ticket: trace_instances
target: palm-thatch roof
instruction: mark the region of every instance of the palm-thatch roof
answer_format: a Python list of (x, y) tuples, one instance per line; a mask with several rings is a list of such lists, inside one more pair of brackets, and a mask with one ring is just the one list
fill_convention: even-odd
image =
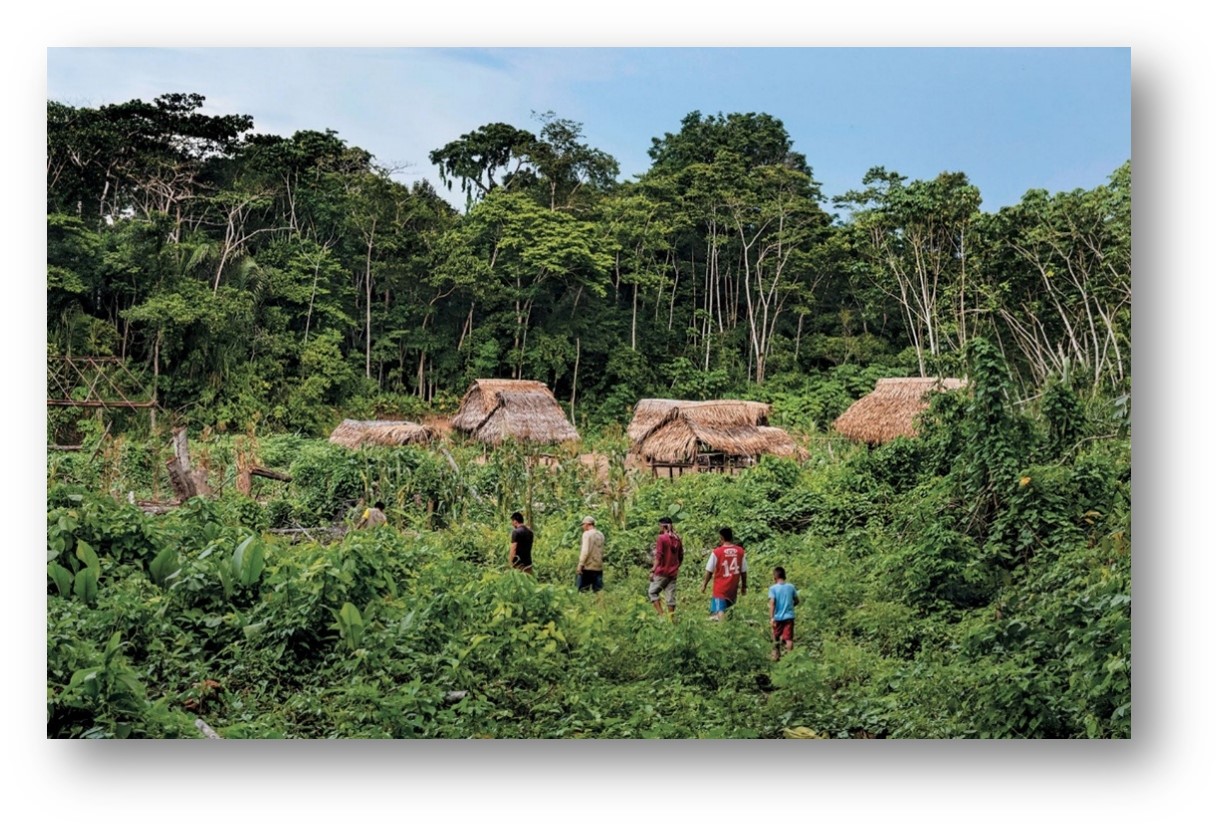
[(435, 432), (429, 428), (413, 422), (384, 420), (364, 421), (345, 419), (334, 430), (330, 436), (329, 441), (352, 449), (357, 449), (365, 445), (396, 446), (414, 443), (427, 443), (435, 437)]
[(702, 401), (663, 399), (642, 399), (636, 406), (627, 433), (633, 443), (638, 443), (651, 429), (672, 416), (673, 409), (681, 409), (687, 413), (696, 415), (696, 419), (711, 427), (722, 426), (752, 426), (765, 425), (771, 406), (760, 402), (740, 400), (714, 400)]
[[(803, 456), (803, 452), (783, 429), (765, 426), (769, 406), (759, 402), (732, 400), (698, 401), (654, 401), (641, 401), (628, 431), (634, 439), (630, 452), (655, 463), (671, 463), (686, 464), (696, 461), (700, 452), (714, 452), (736, 457), (756, 457), (767, 454), (789, 457)], [(671, 406), (666, 408), (661, 404), (670, 402)]]
[(915, 377), (911, 378), (884, 378), (879, 380), (872, 392), (851, 405), (833, 424), (835, 430), (854, 440), (868, 443), (881, 444), (900, 437), (913, 437), (917, 436), (916, 419), (928, 406), (928, 397), (932, 392), (959, 389), (965, 385), (965, 380), (953, 378)]
[(509, 440), (547, 444), (553, 444), (579, 440), (579, 433), (569, 421), (549, 390), (542, 382), (521, 380), (477, 380), (468, 390), (452, 423), (454, 427), (466, 432), (480, 442), (493, 445)]
[(452, 420), (453, 427), (467, 433), (472, 433), (480, 426), (497, 406), (497, 394), (504, 392), (537, 392), (546, 394), (553, 401), (553, 395), (549, 388), (539, 381), (531, 380), (487, 379), (477, 379), (469, 386), (460, 403), (457, 414)]

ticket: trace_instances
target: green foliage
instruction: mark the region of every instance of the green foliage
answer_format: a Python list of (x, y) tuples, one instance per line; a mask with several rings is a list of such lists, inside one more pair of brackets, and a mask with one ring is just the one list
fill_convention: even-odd
[[(803, 726), (819, 737), (1128, 737), (1131, 733), (1130, 164), (1092, 191), (1034, 193), (993, 215), (979, 211), (977, 189), (957, 171), (920, 182), (874, 167), (846, 222), (833, 226), (812, 171), (779, 120), (766, 114), (691, 115), (651, 144), (652, 171), (619, 185), (615, 159), (583, 143), (582, 125), (547, 112), (537, 133), (487, 124), (434, 151), (429, 159), (471, 199), (461, 216), (422, 183), (407, 188), (331, 131), (248, 137), (249, 117), (202, 115), (203, 96), (179, 94), (96, 109), (48, 103), (48, 353), (122, 355), (140, 384), (193, 429), (260, 432), (259, 457), (294, 480), (239, 497), (231, 487), (240, 449), (228, 436), (198, 443), (221, 494), (154, 517), (110, 496), (164, 494), (165, 441), (137, 424), (67, 409), (49, 415), (48, 436), (80, 439), (87, 452), (49, 454), (47, 484), (48, 735), (54, 737), (194, 737), (197, 715), (229, 737), (778, 737)], [(474, 376), (541, 378), (562, 402), (573, 394), (586, 449), (610, 458), (607, 479), (570, 459), (545, 467), (511, 444), (482, 454), (469, 447), (346, 450), (321, 439), (341, 418), (423, 418), (451, 413)], [(623, 465), (629, 411), (642, 396), (758, 398), (810, 448), (805, 463), (768, 458), (741, 476), (644, 477)], [(970, 389), (934, 396), (919, 437), (864, 450), (829, 434), (833, 419), (882, 378), (916, 373), (969, 376)], [(701, 587), (704, 556), (726, 524), (748, 548), (751, 590), (725, 622), (707, 621)], [(644, 600), (647, 555), (660, 514), (672, 515), (686, 543), (678, 622), (660, 619)], [(801, 593), (797, 650), (770, 664), (764, 594), (772, 564), (784, 565)], [(606, 590), (598, 597), (573, 591), (579, 517), (591, 513), (606, 533)], [(522, 509), (538, 534), (533, 578), (506, 569), (507, 515)], [(358, 506), (385, 501), (389, 526), (292, 542), (269, 529), (346, 527)], [(167, 171), (179, 182), (174, 216), (156, 210)]]
[(289, 470), (295, 484), (296, 503), (300, 510), (299, 521), (307, 525), (339, 519), (353, 502), (364, 492), (359, 461), (350, 451), (333, 444), (314, 444), (302, 448), (293, 460)]
[[(623, 422), (626, 409), (643, 396), (733, 397), (750, 385), (771, 386), (780, 424), (820, 434), (857, 393), (833, 372), (962, 375), (972, 334), (994, 333), (1011, 377), (1030, 390), (1058, 372), (1114, 399), (1130, 385), (1131, 167), (1126, 161), (1103, 186), (1059, 195), (1034, 190), (996, 214), (980, 212), (978, 189), (959, 171), (915, 181), (877, 166), (867, 172), (864, 188), (834, 201), (855, 211), (835, 226), (814, 172), (778, 118), (764, 113), (690, 114), (651, 142), (652, 167), (635, 182), (618, 182), (618, 161), (585, 142), (582, 124), (544, 111), (537, 132), (499, 123), (478, 126), (428, 154), (448, 186), (463, 189), (469, 204), (458, 214), (423, 181), (406, 186), (332, 131), (302, 130), (289, 137), (249, 134), (249, 115), (204, 115), (200, 94), (174, 94), (95, 109), (48, 102), (48, 353), (122, 356), (163, 406), (194, 424), (232, 431), (252, 427), (322, 436), (343, 416), (416, 416), (447, 411), (475, 377), (541, 378), (561, 397), (574, 391), (577, 411), (594, 427)], [(70, 432), (79, 418), (66, 412), (52, 416), (55, 432)]]
[(1047, 426), (1047, 434), (1044, 452), (1049, 458), (1058, 459), (1073, 448), (1083, 438), (1086, 427), (1086, 417), (1082, 406), (1068, 383), (1057, 379), (1050, 382), (1044, 390), (1041, 406), (1042, 414)]
[(244, 587), (251, 587), (258, 582), (264, 566), (264, 544), (254, 534), (244, 539), (234, 550), (231, 560), (227, 563), (230, 569), (230, 574), (238, 584)]

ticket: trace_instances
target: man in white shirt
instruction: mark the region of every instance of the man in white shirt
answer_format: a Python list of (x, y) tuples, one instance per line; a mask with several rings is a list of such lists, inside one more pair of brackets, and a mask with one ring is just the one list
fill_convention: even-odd
[(586, 516), (582, 521), (583, 530), (580, 555), (578, 563), (576, 584), (579, 591), (590, 590), (601, 591), (603, 587), (603, 562), (605, 537), (595, 526), (595, 519), (591, 516)]

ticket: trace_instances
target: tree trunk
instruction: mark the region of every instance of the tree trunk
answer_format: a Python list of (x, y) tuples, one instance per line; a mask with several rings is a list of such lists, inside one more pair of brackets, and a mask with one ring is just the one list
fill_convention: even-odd
[(173, 441), (174, 458), (167, 462), (167, 466), (174, 491), (177, 499), (182, 502), (196, 496), (211, 497), (212, 491), (207, 484), (207, 473), (204, 469), (192, 469), (189, 455), (186, 428), (180, 428), (175, 431)]
[(368, 380), (371, 375), (371, 353), (372, 337), (371, 314), (372, 276), (372, 264), (375, 223), (372, 221), (372, 228), (368, 242), (366, 261), (365, 292), (366, 310), (365, 376)]
[(570, 403), (570, 415), (571, 423), (574, 424), (575, 420), (575, 407), (579, 368), (580, 356), (580, 339), (576, 336), (576, 353), (573, 377), (572, 380), (572, 391)]

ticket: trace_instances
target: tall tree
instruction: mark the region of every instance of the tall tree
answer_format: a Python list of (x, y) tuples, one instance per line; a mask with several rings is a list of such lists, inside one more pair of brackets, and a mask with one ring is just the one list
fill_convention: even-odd
[(199, 112), (206, 101), (203, 95), (174, 93), (156, 97), (152, 103), (137, 100), (96, 108), (73, 108), (50, 101), (48, 108), (48, 200), (50, 209), (86, 216), (119, 218), (131, 212), (147, 215), (153, 211), (169, 212), (192, 193), (196, 177), (210, 160), (232, 151), (252, 124), (251, 116), (212, 116)]
[(488, 194), (519, 170), (526, 162), (536, 138), (531, 132), (516, 128), (506, 123), (489, 123), (429, 153), (430, 162), (438, 166), (439, 174), (448, 189), (457, 179), (469, 201)]
[(550, 209), (572, 208), (583, 191), (598, 192), (610, 188), (616, 180), (620, 168), (612, 155), (579, 142), (583, 138), (582, 125), (571, 120), (559, 118), (550, 111), (537, 116), (543, 123), (539, 138), (528, 145), (528, 157), (544, 187), (546, 202)]
[(927, 358), (939, 356), (944, 348), (962, 349), (970, 336), (971, 300), (969, 292), (968, 252), (969, 234), (980, 205), (980, 194), (963, 173), (942, 173), (932, 180), (907, 183), (905, 177), (876, 166), (863, 177), (864, 190), (850, 192), (837, 198), (837, 203), (853, 209), (853, 221), (868, 274), (898, 303), (922, 375), (927, 375)]
[(674, 234), (676, 290), (689, 293), (693, 314), (688, 326), (699, 352), (697, 362), (708, 373), (723, 351), (738, 343), (748, 378), (761, 380), (783, 315), (805, 288), (812, 288), (820, 231), (830, 220), (819, 208), (820, 191), (803, 156), (792, 149), (791, 140), (781, 122), (770, 115), (753, 113), (703, 117), (695, 111), (684, 118), (679, 132), (654, 139), (649, 152), (654, 164), (643, 180), (644, 187), (670, 205)]
[(992, 245), (986, 269), (992, 308), (1017, 347), (1036, 384), (1070, 366), (1085, 369), (1093, 385), (1124, 385), (1130, 376), (1131, 296), (1131, 165), (1127, 163), (1113, 173), (1107, 186), (1052, 195), (1042, 190), (1029, 191), (1018, 205), (1005, 208), (985, 222), (985, 232)]
[(653, 138), (648, 153), (653, 162), (651, 172), (658, 175), (676, 173), (695, 163), (713, 164), (721, 152), (737, 160), (747, 169), (764, 165), (780, 165), (811, 176), (812, 172), (804, 156), (792, 148), (792, 140), (779, 119), (768, 114), (754, 113), (740, 113), (709, 115), (704, 118), (698, 110), (684, 116), (678, 133), (665, 133), (663, 137)]

